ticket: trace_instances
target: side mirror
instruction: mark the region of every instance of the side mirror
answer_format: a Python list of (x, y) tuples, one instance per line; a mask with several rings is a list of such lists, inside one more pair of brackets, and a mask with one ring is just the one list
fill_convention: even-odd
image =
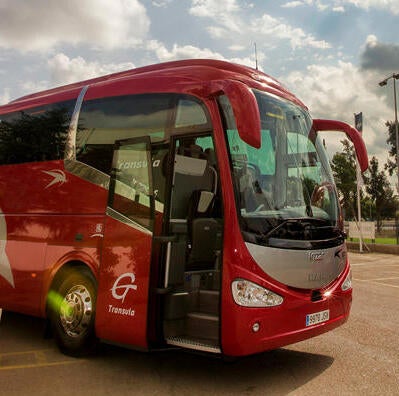
[(316, 132), (321, 131), (337, 131), (344, 132), (354, 145), (356, 153), (357, 158), (362, 172), (366, 171), (368, 167), (368, 156), (366, 147), (360, 132), (348, 124), (338, 121), (333, 120), (313, 119), (313, 127)]
[(256, 148), (260, 148), (261, 144), (261, 126), (259, 108), (254, 94), (250, 88), (244, 83), (234, 80), (213, 80), (210, 85), (210, 95), (214, 96), (219, 95), (224, 93), (228, 98), (231, 103), (238, 131), (240, 138), (248, 144)]

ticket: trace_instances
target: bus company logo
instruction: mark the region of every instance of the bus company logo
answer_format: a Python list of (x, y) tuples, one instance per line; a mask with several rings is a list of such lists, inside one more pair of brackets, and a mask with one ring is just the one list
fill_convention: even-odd
[(45, 173), (50, 176), (54, 178), (53, 179), (45, 188), (46, 189), (56, 184), (60, 184), (61, 185), (65, 183), (66, 181), (66, 177), (65, 173), (62, 170), (56, 169), (48, 171), (43, 171), (41, 172)]
[(133, 273), (124, 273), (117, 278), (111, 290), (113, 298), (117, 299), (118, 300), (122, 300), (122, 304), (129, 290), (137, 290), (137, 285), (133, 283), (135, 283), (135, 274)]
[(318, 262), (322, 261), (322, 260), (324, 256), (325, 252), (319, 251), (315, 251), (317, 252), (310, 252), (309, 255), (309, 260), (312, 262)]
[(97, 223), (95, 227), (95, 233), (91, 234), (90, 237), (91, 238), (99, 237), (103, 238), (104, 237), (103, 230), (103, 225), (101, 223)]

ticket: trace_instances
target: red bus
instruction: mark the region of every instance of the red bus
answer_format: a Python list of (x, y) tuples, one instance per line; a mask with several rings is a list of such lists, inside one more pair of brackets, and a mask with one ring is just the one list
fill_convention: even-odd
[(244, 356), (287, 345), (334, 329), (348, 319), (352, 297), (351, 278), (341, 212), (329, 162), (318, 131), (336, 130), (345, 132), (355, 146), (361, 169), (365, 170), (368, 164), (366, 148), (358, 131), (345, 123), (311, 118), (305, 105), (273, 78), (251, 68), (216, 60), (185, 60), (144, 67), (57, 88), (23, 97), (0, 108), (0, 308), (48, 319), (60, 351), (75, 356), (90, 352), (99, 340), (144, 350), (179, 347), (230, 356)]

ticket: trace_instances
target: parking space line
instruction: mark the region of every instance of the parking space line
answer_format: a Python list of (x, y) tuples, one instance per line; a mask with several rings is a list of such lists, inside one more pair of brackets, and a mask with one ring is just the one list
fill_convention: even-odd
[[(33, 368), (48, 367), (61, 365), (65, 365), (80, 362), (85, 360), (83, 359), (78, 359), (70, 358), (66, 360), (53, 361), (50, 356), (45, 355), (49, 352), (56, 352), (52, 349), (43, 349), (41, 350), (33, 350), (13, 352), (0, 353), (0, 371)], [(30, 362), (18, 364), (16, 361), (20, 360), (25, 354), (27, 358), (31, 357)], [(14, 357), (17, 359), (12, 359)]]
[(351, 267), (363, 266), (376, 265), (379, 267), (377, 268), (386, 267), (399, 267), (399, 264), (383, 264), (379, 263), (377, 264), (373, 261), (374, 262), (356, 263), (351, 264), (350, 263)]
[[(376, 285), (382, 285), (390, 287), (397, 288), (399, 289), (399, 287), (398, 285), (394, 285), (382, 282), (379, 282), (374, 279), (359, 279), (355, 278), (352, 280), (363, 282), (367, 282), (372, 283)], [(399, 278), (389, 278), (390, 279), (399, 279)], [(386, 281), (388, 278), (385, 278)]]
[[(75, 361), (67, 360), (69, 361), (48, 362), (19, 365), (15, 365), (0, 367), (0, 371), (11, 370), (16, 369), (37, 368), (43, 367), (47, 367), (61, 365), (65, 365), (75, 363), (77, 362)], [(81, 359), (79, 359), (80, 363)]]
[(392, 280), (399, 279), (399, 278), (397, 275), (396, 277), (392, 277), (378, 278), (374, 278), (371, 280), (377, 281)]
[(399, 290), (399, 286), (397, 285), (392, 285), (387, 283), (381, 282), (371, 282), (376, 284), (379, 285), (383, 285), (389, 287), (398, 288)]
[(34, 350), (22, 351), (14, 352), (10, 352), (0, 353), (0, 360), (2, 357), (9, 356), (16, 356), (26, 354), (35, 354), (41, 352), (41, 353), (48, 352), (54, 350), (49, 348), (49, 349)]

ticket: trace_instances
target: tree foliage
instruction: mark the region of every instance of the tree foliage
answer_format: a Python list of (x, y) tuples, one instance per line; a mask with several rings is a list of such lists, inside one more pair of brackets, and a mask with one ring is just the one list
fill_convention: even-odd
[(377, 229), (380, 229), (382, 219), (386, 217), (393, 217), (395, 210), (395, 203), (394, 192), (391, 187), (387, 177), (384, 171), (379, 169), (379, 163), (377, 158), (374, 155), (370, 161), (369, 171), (369, 175), (366, 179), (366, 191), (374, 204), (375, 210), (375, 218), (377, 222)]
[(67, 111), (61, 107), (36, 114), (28, 114), (23, 112), (15, 116), (10, 120), (4, 120), (0, 122), (0, 164), (14, 164), (19, 163), (59, 159), (63, 158), (64, 150), (68, 132), (68, 127), (69, 121)]
[[(377, 221), (377, 227), (379, 228), (383, 219), (394, 218), (396, 209), (398, 205), (398, 198), (395, 194), (383, 169), (379, 170), (379, 163), (376, 157), (371, 158), (369, 168), (369, 173), (367, 177), (363, 176), (366, 195), (361, 191), (361, 210), (364, 217), (371, 217)], [(332, 161), (332, 168), (337, 188), (346, 219), (356, 218), (357, 198), (356, 164), (354, 148), (348, 140), (342, 140), (343, 148), (342, 152), (334, 154)], [(385, 168), (389, 167), (386, 163)], [(392, 150), (396, 150), (395, 146)]]
[(388, 129), (388, 137), (387, 142), (390, 147), (389, 151), (389, 155), (393, 158), (393, 160), (389, 159), (385, 165), (385, 169), (388, 170), (388, 171), (391, 176), (394, 174), (396, 167), (396, 155), (397, 151), (396, 144), (396, 135), (395, 122), (386, 121), (386, 125)]
[(357, 197), (356, 172), (356, 163), (354, 150), (349, 141), (345, 139), (340, 142), (343, 144), (343, 151), (340, 153), (336, 153), (333, 157), (331, 166), (335, 180), (341, 203), (343, 208), (345, 217), (350, 218), (355, 217), (356, 210), (355, 209), (355, 205)]

